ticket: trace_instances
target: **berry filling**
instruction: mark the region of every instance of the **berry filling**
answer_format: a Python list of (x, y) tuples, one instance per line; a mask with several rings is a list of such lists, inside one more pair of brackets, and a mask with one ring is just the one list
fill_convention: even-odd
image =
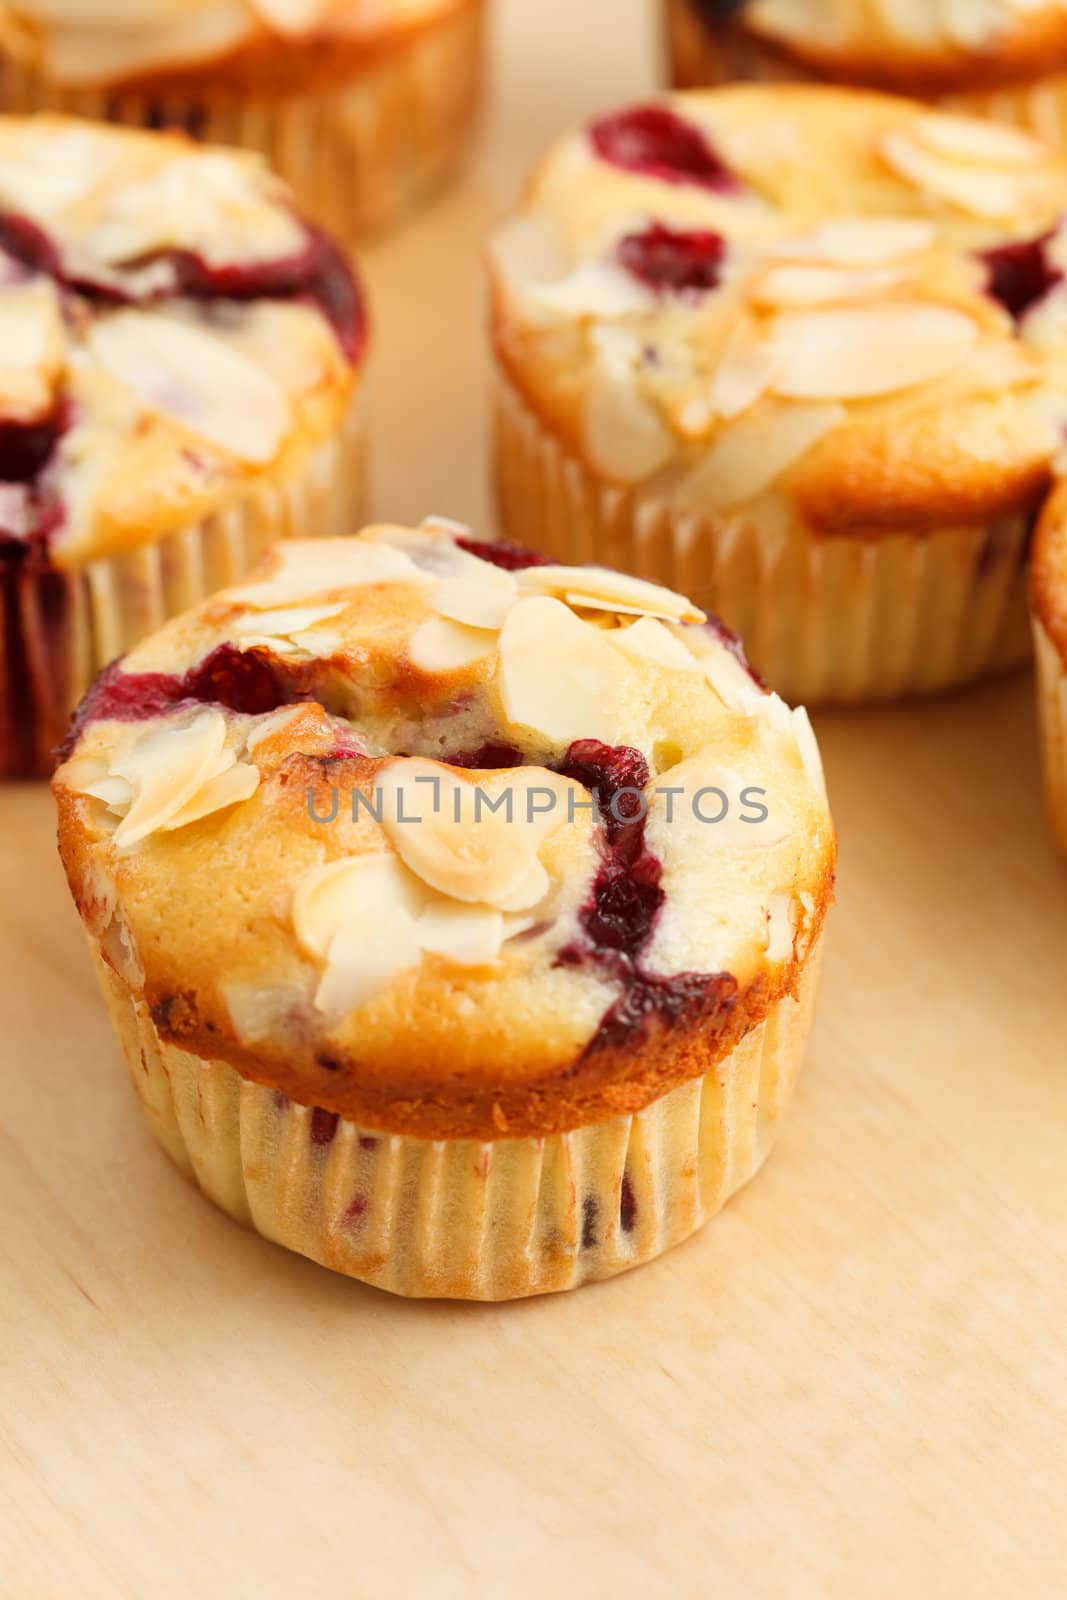
[(624, 1046), (655, 1021), (669, 1027), (693, 1008), (727, 1002), (737, 990), (732, 976), (686, 973), (664, 978), (644, 972), (639, 961), (666, 896), (661, 886), (662, 864), (646, 846), (643, 795), (651, 774), (642, 753), (629, 747), (610, 747), (592, 739), (574, 742), (558, 771), (589, 789), (596, 797), (604, 828), (605, 844), (603, 863), (579, 917), (588, 943), (577, 941), (560, 952), (559, 963), (575, 967), (593, 960), (622, 986), (620, 996), (607, 1011), (584, 1054), (591, 1055), (604, 1048)]
[(643, 232), (628, 235), (621, 240), (616, 253), (621, 265), (640, 281), (657, 292), (702, 293), (716, 288), (720, 281), (726, 246), (722, 235), (706, 230), (675, 230), (656, 222)]
[(511, 541), (505, 540), (482, 542), (471, 538), (457, 537), (455, 543), (458, 548), (504, 570), (515, 571), (549, 563), (548, 558)]
[(523, 765), (522, 753), (516, 747), (503, 743), (488, 742), (475, 750), (448, 756), (446, 764), (464, 769), (490, 771), (512, 769)]
[(987, 267), (989, 275), (987, 286), (988, 293), (1000, 303), (1017, 322), (1063, 280), (1064, 272), (1051, 261), (1047, 247), (1053, 234), (1047, 233), (1034, 239), (997, 247), (983, 253), (980, 258)]
[(186, 704), (216, 705), (239, 714), (262, 715), (301, 699), (293, 684), (283, 682), (278, 663), (258, 648), (240, 652), (232, 643), (222, 643), (183, 676), (160, 673), (125, 673), (120, 659), (104, 669), (80, 705), (72, 721), (60, 755), (67, 760), (84, 729), (93, 722), (108, 719), (126, 722), (145, 720)]
[(594, 150), (601, 159), (622, 169), (672, 183), (690, 183), (724, 193), (737, 192), (741, 186), (737, 178), (713, 149), (702, 131), (665, 106), (647, 105), (633, 108), (599, 120), (591, 126), (590, 135)]
[[(98, 279), (66, 269), (59, 247), (37, 224), (20, 215), (0, 212), (0, 247), (26, 267), (50, 276), (60, 287), (94, 301), (113, 304), (157, 302), (180, 296), (203, 300), (293, 299), (316, 305), (329, 323), (348, 359), (357, 360), (365, 344), (367, 325), (365, 309), (356, 280), (341, 250), (325, 233), (305, 223), (305, 248), (289, 257), (271, 261), (211, 265), (193, 251), (171, 250), (122, 264)], [(162, 263), (171, 269), (170, 284), (138, 295), (132, 282), (124, 286), (123, 273), (137, 274)]]

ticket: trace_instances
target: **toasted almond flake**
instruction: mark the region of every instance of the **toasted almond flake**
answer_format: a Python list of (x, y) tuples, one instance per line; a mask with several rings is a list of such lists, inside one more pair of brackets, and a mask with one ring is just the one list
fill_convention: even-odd
[(491, 258), (496, 273), (511, 290), (520, 293), (557, 280), (566, 274), (569, 264), (562, 236), (556, 225), (547, 217), (527, 213), (511, 219), (498, 229), (491, 243)]
[(729, 648), (718, 645), (701, 659), (701, 666), (712, 689), (728, 710), (747, 716), (759, 716), (766, 706), (768, 697), (754, 681), (746, 669)]
[(589, 605), (595, 600), (603, 602), (610, 608), (618, 607), (631, 612), (681, 621), (704, 622), (705, 614), (686, 597), (655, 583), (606, 568), (545, 565), (524, 569), (519, 575), (519, 585), (525, 593), (556, 595), (574, 593), (582, 596), (581, 604)]
[(830, 222), (797, 239), (776, 241), (763, 248), (767, 256), (793, 261), (813, 261), (849, 267), (876, 266), (900, 261), (927, 252), (936, 241), (936, 229), (932, 223), (920, 219), (858, 218)]
[(163, 824), (163, 831), (170, 831), (184, 827), (209, 815), (249, 799), (257, 790), (260, 780), (259, 769), (254, 765), (240, 762), (209, 780), (180, 811)]
[(666, 669), (696, 672), (701, 671), (701, 663), (669, 629), (656, 619), (646, 616), (631, 626), (618, 630), (612, 637), (612, 644), (635, 660), (651, 662)]
[(207, 710), (183, 727), (166, 726), (142, 737), (133, 748), (111, 763), (111, 775), (126, 779), (134, 790), (135, 799), (115, 834), (115, 842), (122, 847), (137, 843), (178, 814), (215, 772), (225, 743), (226, 723), (221, 711)]
[(740, 321), (729, 336), (709, 391), (708, 400), (712, 414), (727, 419), (739, 416), (756, 404), (775, 377), (779, 361), (779, 352), (771, 342), (756, 335), (750, 324)]
[(749, 298), (755, 304), (766, 309), (818, 306), (877, 299), (905, 281), (904, 269), (891, 267), (863, 270), (851, 270), (816, 265), (776, 267), (759, 275), (749, 287)]
[(917, 302), (893, 302), (882, 306), (782, 314), (775, 322), (774, 335), (782, 363), (771, 387), (781, 397), (800, 400), (856, 400), (890, 394), (928, 382), (955, 367), (973, 351), (978, 339), (978, 328), (972, 317), (947, 306)]
[(846, 419), (847, 413), (839, 403), (779, 404), (764, 402), (759, 408), (734, 422), (717, 437), (703, 462), (679, 485), (678, 498), (685, 503), (695, 503), (709, 512), (725, 509), (754, 499), (772, 487), (785, 472), (817, 445), (822, 438)]
[(109, 778), (109, 763), (100, 757), (75, 756), (64, 764), (59, 770), (57, 777), (60, 782), (74, 793), (88, 794), (92, 787)]
[(492, 653), (496, 642), (495, 633), (491, 630), (471, 627), (442, 618), (431, 617), (421, 624), (410, 640), (407, 653), (411, 664), (422, 671), (435, 674), (458, 670), (474, 664)]
[(294, 640), (279, 636), (260, 634), (243, 635), (236, 641), (240, 650), (244, 652), (258, 649), (277, 656), (288, 657), (298, 657), (308, 653)]
[(583, 434), (586, 453), (592, 469), (609, 479), (621, 483), (637, 483), (650, 476), (667, 463), (674, 452), (674, 441), (653, 405), (642, 396), (631, 373), (599, 368), (594, 369), (584, 406)]
[(564, 603), (547, 596), (528, 596), (513, 606), (500, 636), (500, 686), (505, 715), (510, 723), (533, 730), (551, 742), (566, 745), (578, 738), (597, 738), (614, 745), (619, 724), (620, 668), (624, 660), (610, 642), (610, 635), (580, 620)]
[(419, 525), (419, 530), (428, 532), (448, 535), (454, 537), (471, 538), (472, 530), (468, 524), (446, 517), (433, 514), (424, 518)]
[(131, 805), (134, 795), (133, 786), (125, 779), (117, 776), (103, 778), (87, 786), (82, 792), (103, 802), (109, 810), (117, 814), (123, 814)]
[(286, 639), (319, 623), (336, 616), (345, 609), (345, 601), (321, 605), (284, 608), (268, 611), (257, 611), (237, 622), (234, 628), (235, 637), (239, 639), (247, 632), (254, 632), (258, 637)]
[(391, 852), (383, 850), (339, 858), (304, 873), (294, 890), (290, 917), (299, 943), (308, 955), (324, 961), (339, 929), (349, 922), (367, 922), (372, 926), (378, 916), (399, 909), (413, 923), (428, 902), (425, 891)]
[(453, 899), (510, 910), (524, 910), (537, 899), (523, 897), (534, 866), (537, 834), (522, 817), (480, 805), (478, 784), (459, 778), (443, 765), (416, 757), (391, 761), (379, 772), (383, 829), (405, 865), (428, 886)]
[(815, 792), (825, 799), (827, 795), (825, 775), (819, 746), (806, 708), (800, 707), (792, 712), (792, 729), (796, 739), (803, 766)]
[[(980, 166), (1027, 167), (1050, 159), (1051, 152), (1048, 147), (1021, 130), (993, 120), (939, 113), (924, 117), (917, 126), (917, 135), (922, 144), (935, 153), (959, 162)], [(975, 0), (963, 0), (967, 6), (973, 7)]]
[(462, 966), (478, 966), (490, 964), (498, 958), (504, 936), (504, 919), (501, 912), (487, 907), (463, 904), (445, 900), (435, 900), (429, 905), (416, 924), (416, 937), (423, 950), (444, 956)]
[(906, 132), (894, 130), (884, 136), (881, 147), (886, 162), (898, 176), (931, 194), (979, 217), (1005, 219), (1014, 215), (1023, 205), (1033, 181), (1030, 173), (1023, 169), (972, 166), (937, 155)]
[(611, 262), (588, 260), (580, 263), (570, 274), (549, 284), (527, 290), (529, 301), (537, 307), (565, 317), (595, 316), (604, 319), (654, 311), (658, 303), (656, 295), (629, 272)]
[(245, 461), (262, 465), (275, 457), (291, 425), (290, 404), (280, 388), (253, 363), (219, 338), (186, 320), (142, 309), (115, 312), (94, 322), (88, 339), (95, 357), (136, 395), (144, 406), (173, 419), (202, 438)]
[(386, 545), (360, 538), (284, 541), (273, 547), (273, 571), (261, 578), (225, 592), (225, 600), (261, 610), (312, 600), (321, 594), (386, 582), (426, 582), (425, 578), (407, 555)]
[(768, 964), (779, 965), (793, 958), (797, 926), (795, 901), (791, 893), (782, 893), (770, 896), (764, 909), (767, 921), (766, 954)]
[(315, 995), (316, 1009), (339, 1020), (375, 998), (406, 973), (419, 965), (421, 954), (413, 918), (400, 907), (385, 905), (347, 922), (338, 930), (331, 943), (327, 965)]
[(477, 582), (462, 578), (445, 580), (434, 593), (431, 604), (439, 616), (476, 629), (497, 630), (502, 626), (510, 607), (518, 596), (518, 586), (511, 574), (504, 573), (512, 582), (507, 585)]
[(284, 730), (288, 725), (302, 716), (305, 710), (303, 704), (285, 707), (260, 717), (248, 733), (245, 746), (247, 752), (250, 756), (265, 742)]

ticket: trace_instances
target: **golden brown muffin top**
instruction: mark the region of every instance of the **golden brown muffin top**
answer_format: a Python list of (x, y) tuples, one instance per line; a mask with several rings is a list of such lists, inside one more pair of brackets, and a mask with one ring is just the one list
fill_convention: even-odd
[(255, 155), (192, 144), (183, 137), (126, 130), (57, 117), (0, 118), (0, 531), (10, 540), (45, 540), (51, 561), (66, 568), (173, 532), (245, 495), (263, 479), (285, 477), (337, 429), (354, 393), (366, 322), (357, 286), (340, 251), (294, 212), (288, 191)]
[(413, 530), (380, 525), (351, 540), (283, 543), (251, 580), (173, 621), (105, 675), (83, 706), (69, 759), (56, 774), (62, 852), (78, 907), (111, 964), (145, 1001), (164, 1037), (310, 1103), (385, 1129), (434, 1137), (548, 1133), (641, 1107), (675, 1082), (704, 1072), (795, 983), (830, 903), (835, 844), (811, 725), (753, 679), (733, 641), (680, 595), (603, 569), (551, 567), (503, 546), (479, 546), (451, 524)]
[(827, 88), (750, 86), (672, 96), (604, 117), (560, 141), (536, 167), (517, 215), (498, 233), (492, 256), (493, 330), (498, 357), (524, 399), (605, 482), (652, 491), (686, 512), (800, 522), (818, 533), (916, 530), (965, 525), (1032, 510), (1045, 488), (1067, 414), (1067, 229), (1067, 162), (1023, 132), (878, 95)]

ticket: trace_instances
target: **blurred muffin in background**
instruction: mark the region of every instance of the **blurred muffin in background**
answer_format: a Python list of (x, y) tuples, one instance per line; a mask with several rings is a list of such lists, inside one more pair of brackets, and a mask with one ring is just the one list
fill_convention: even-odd
[(1020, 124), (1055, 142), (1067, 140), (1067, 8), (1058, 0), (665, 0), (668, 45), (674, 81), (680, 87), (711, 85), (735, 79), (827, 81), (939, 100), (973, 114), (985, 114)]
[(360, 293), (342, 249), (292, 209), (291, 196), (256, 154), (194, 145), (187, 138), (43, 116), (0, 119), (0, 776), (45, 772), (76, 703), (99, 670), (167, 618), (244, 574), (272, 539), (350, 527), (361, 494), (360, 404), (366, 321)]
[(16, 0), (0, 5), (0, 109), (21, 112), (47, 108), (150, 128), (180, 128), (198, 138), (260, 150), (296, 192), (302, 206), (330, 228), (350, 234), (387, 225), (452, 172), (469, 142), (479, 104), (484, 0)]

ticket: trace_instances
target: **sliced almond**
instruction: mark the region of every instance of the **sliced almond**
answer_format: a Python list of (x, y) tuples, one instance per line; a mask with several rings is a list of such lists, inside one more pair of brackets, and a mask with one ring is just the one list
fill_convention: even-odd
[(284, 608), (268, 611), (257, 611), (248, 617), (239, 620), (234, 627), (235, 637), (240, 638), (244, 633), (254, 631), (258, 636), (267, 637), (289, 638), (337, 615), (345, 609), (345, 602), (334, 602), (321, 605)]
[(545, 565), (524, 569), (519, 576), (519, 585), (525, 593), (556, 595), (574, 594), (581, 597), (578, 603), (588, 605), (595, 601), (601, 602), (608, 608), (680, 621), (703, 622), (706, 615), (685, 597), (657, 584), (606, 568)]
[(415, 922), (404, 910), (393, 905), (366, 909), (362, 915), (345, 923), (331, 941), (327, 965), (315, 995), (316, 1008), (335, 1019), (341, 1019), (375, 998), (406, 973), (419, 965), (421, 958)]
[(530, 878), (535, 865), (536, 835), (523, 820), (478, 804), (479, 785), (456, 777), (448, 768), (419, 757), (390, 761), (378, 775), (382, 801), (382, 827), (405, 865), (424, 883), (453, 899), (510, 910), (524, 910), (544, 895), (546, 884), (535, 894)]
[(483, 906), (460, 904), (446, 900), (434, 900), (427, 908), (416, 925), (416, 937), (422, 950), (444, 956), (462, 966), (479, 966), (491, 964), (498, 958), (504, 937), (504, 918), (502, 912)]
[[(987, 119), (938, 113), (925, 116), (917, 125), (917, 135), (922, 144), (935, 153), (957, 162), (983, 167), (1029, 167), (1049, 160), (1052, 153), (1047, 146), (1020, 129)], [(976, 0), (962, 0), (962, 4), (973, 10)]]
[(491, 258), (495, 271), (510, 289), (520, 294), (562, 278), (568, 269), (569, 262), (562, 235), (554, 222), (546, 216), (524, 213), (510, 220), (497, 230), (491, 245)]
[(636, 483), (649, 477), (666, 464), (674, 453), (674, 439), (663, 423), (655, 407), (641, 395), (632, 372), (594, 370), (584, 407), (583, 432), (585, 451), (592, 468), (609, 480), (625, 484)]
[(186, 826), (216, 812), (247, 800), (256, 792), (260, 781), (259, 769), (253, 764), (238, 763), (212, 778), (175, 814), (163, 826), (163, 831), (172, 831)]
[(610, 262), (588, 260), (581, 263), (567, 276), (527, 291), (530, 302), (537, 307), (565, 317), (593, 316), (603, 319), (655, 311), (658, 303), (655, 293), (622, 267)]
[(702, 663), (659, 621), (649, 617), (644, 617), (631, 626), (618, 630), (612, 637), (612, 644), (636, 660), (649, 662), (667, 669), (693, 672), (700, 671)]
[(780, 893), (769, 897), (764, 909), (767, 921), (766, 948), (766, 959), (770, 965), (780, 965), (793, 959), (797, 927), (796, 904), (791, 893)]
[(292, 540), (279, 543), (273, 550), (273, 570), (263, 577), (226, 592), (225, 600), (262, 610), (312, 600), (317, 596), (334, 591), (388, 582), (426, 582), (425, 578), (407, 555), (386, 545), (359, 538), (318, 540)]
[(782, 314), (775, 322), (774, 336), (781, 362), (772, 387), (780, 397), (801, 400), (853, 400), (883, 396), (926, 383), (955, 367), (975, 349), (979, 329), (971, 317), (950, 307), (920, 302), (892, 302), (882, 306)]
[(726, 708), (741, 715), (758, 716), (769, 698), (754, 681), (750, 674), (732, 651), (720, 643), (702, 658), (701, 664), (710, 686)]
[(1026, 170), (972, 165), (938, 155), (907, 132), (894, 130), (884, 136), (881, 147), (886, 162), (899, 177), (932, 195), (976, 216), (987, 218), (1005, 219), (1014, 215), (1024, 203), (1032, 178)]
[(439, 616), (470, 627), (495, 631), (502, 627), (508, 611), (518, 596), (518, 586), (510, 572), (502, 574), (511, 580), (510, 584), (475, 582), (465, 578), (445, 580), (434, 593), (431, 604)]
[(134, 793), (132, 786), (125, 778), (115, 777), (102, 777), (94, 783), (87, 785), (82, 792), (103, 802), (109, 810), (116, 814), (125, 814), (132, 802)]
[(877, 266), (900, 261), (926, 252), (934, 245), (937, 235), (933, 224), (925, 220), (901, 218), (855, 218), (829, 222), (800, 238), (777, 241), (763, 247), (765, 255), (792, 261), (813, 261), (846, 267)]
[(723, 510), (753, 500), (772, 487), (785, 472), (808, 453), (825, 436), (846, 419), (847, 413), (839, 403), (779, 404), (769, 401), (731, 424), (716, 439), (702, 464), (683, 480), (676, 493), (684, 503), (695, 503), (708, 512)]
[(125, 755), (111, 762), (111, 775), (127, 779), (136, 795), (128, 812), (115, 834), (115, 842), (122, 847), (139, 842), (179, 813), (214, 773), (225, 742), (226, 722), (221, 712), (207, 709), (184, 727), (164, 727), (141, 738)]
[(289, 725), (303, 716), (306, 708), (301, 704), (281, 708), (258, 718), (246, 737), (245, 746), (247, 753), (251, 755), (263, 744), (282, 732)]
[(620, 666), (625, 659), (611, 644), (610, 635), (580, 620), (564, 603), (545, 595), (521, 599), (511, 610), (500, 636), (500, 680), (503, 705), (508, 722), (534, 731), (555, 744), (566, 745), (579, 738), (595, 738), (614, 745), (619, 724)]
[(763, 273), (753, 281), (748, 290), (750, 300), (761, 308), (773, 310), (838, 304), (876, 299), (898, 286), (906, 279), (901, 268), (886, 267), (867, 270), (798, 265), (777, 267)]
[(171, 418), (202, 438), (252, 465), (273, 460), (291, 426), (290, 404), (280, 388), (258, 368), (216, 336), (180, 318), (141, 309), (115, 312), (94, 322), (88, 340), (99, 363), (125, 383), (145, 407)]
[(425, 908), (428, 899), (423, 888), (390, 851), (380, 850), (330, 861), (305, 873), (294, 889), (291, 918), (298, 941), (308, 955), (324, 961), (338, 930), (350, 921), (373, 923), (378, 917), (399, 910), (413, 923)]
[(817, 740), (807, 710), (802, 706), (792, 712), (792, 728), (795, 735), (803, 766), (815, 792), (825, 800), (827, 796), (827, 789), (822, 759)]
[(496, 633), (491, 630), (470, 627), (444, 618), (431, 617), (421, 624), (410, 640), (407, 653), (411, 664), (423, 672), (436, 674), (460, 670), (484, 659), (493, 652), (496, 642)]
[(709, 391), (708, 401), (711, 414), (727, 419), (733, 419), (751, 408), (764, 394), (776, 375), (779, 359), (779, 352), (770, 341), (758, 336), (748, 322), (740, 320), (728, 339)]

